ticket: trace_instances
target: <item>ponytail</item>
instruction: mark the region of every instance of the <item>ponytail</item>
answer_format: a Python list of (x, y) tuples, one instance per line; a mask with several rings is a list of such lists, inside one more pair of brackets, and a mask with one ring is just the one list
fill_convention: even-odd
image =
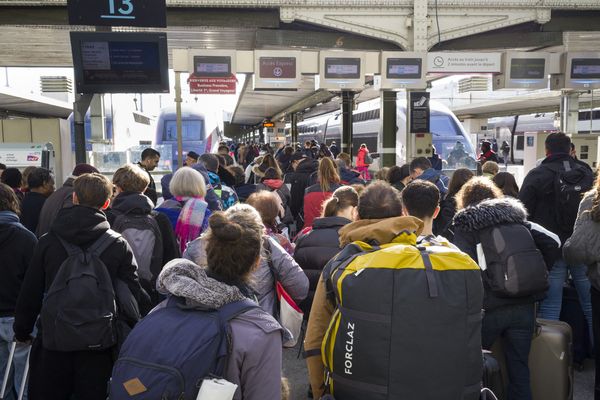
[(340, 211), (345, 209), (349, 207), (356, 207), (358, 204), (358, 194), (355, 189), (350, 186), (343, 186), (334, 191), (332, 195), (323, 205), (323, 210), (322, 217), (329, 217), (336, 216)]

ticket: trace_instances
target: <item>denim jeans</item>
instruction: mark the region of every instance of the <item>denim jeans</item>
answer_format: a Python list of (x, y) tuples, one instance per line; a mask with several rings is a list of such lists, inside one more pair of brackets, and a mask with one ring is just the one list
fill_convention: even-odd
[[(600, 292), (594, 287), (592, 287), (591, 292), (591, 296), (593, 316), (593, 322), (594, 342), (596, 343), (600, 342)], [(596, 366), (598, 366), (595, 370), (595, 381), (594, 400), (600, 400), (600, 351), (595, 351), (595, 360)]]
[[(10, 400), (17, 399), (18, 394), (23, 377), (24, 370), (28, 354), (29, 346), (21, 345), (18, 344), (15, 350), (12, 367), (12, 378), (8, 382), (5, 399)], [(6, 371), (6, 365), (8, 361), (10, 349), (12, 344), (14, 334), (13, 329), (14, 317), (5, 317), (0, 319), (0, 386)], [(27, 399), (27, 390), (25, 390), (23, 399)]]
[(544, 319), (559, 320), (562, 303), (563, 286), (567, 279), (569, 272), (571, 276), (579, 297), (580, 302), (590, 330), (590, 338), (593, 338), (592, 328), (593, 324), (592, 319), (592, 307), (590, 290), (591, 285), (586, 275), (587, 267), (584, 265), (571, 266), (566, 263), (564, 259), (559, 259), (553, 266), (549, 274), (549, 289), (547, 293), (547, 297), (541, 302), (539, 310), (539, 317)]
[(482, 347), (488, 351), (499, 337), (503, 338), (503, 346), (509, 382), (508, 381), (507, 400), (532, 400), (532, 395), (530, 387), (530, 378), (528, 360), (535, 323), (535, 312), (534, 303), (528, 304), (511, 305), (491, 310), (486, 312), (482, 322)]

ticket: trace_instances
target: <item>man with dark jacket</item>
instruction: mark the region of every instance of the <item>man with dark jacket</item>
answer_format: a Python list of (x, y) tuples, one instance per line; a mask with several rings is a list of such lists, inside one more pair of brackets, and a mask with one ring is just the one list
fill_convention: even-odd
[[(9, 349), (14, 338), (13, 327), (16, 303), (22, 284), (24, 276), (28, 267), (37, 241), (36, 236), (19, 223), (19, 201), (13, 191), (8, 185), (0, 184), (0, 259), (2, 259), (2, 266), (0, 270), (0, 376), (4, 376), (7, 365)], [(16, 399), (20, 387), (27, 358), (28, 350), (27, 346), (20, 345), (15, 350), (13, 379), (8, 381), (5, 399)]]
[[(290, 209), (295, 219), (299, 222), (299, 217), (304, 205), (304, 201), (305, 189), (312, 184), (311, 180), (311, 176), (318, 170), (319, 164), (318, 160), (311, 158), (307, 158), (303, 153), (295, 153), (292, 158), (292, 162), (291, 164), (294, 172), (286, 175), (286, 183), (291, 184), (290, 194), (291, 193)], [(300, 229), (303, 223), (300, 223), (297, 228)]]
[(146, 171), (150, 180), (150, 183), (144, 194), (149, 197), (152, 201), (155, 206), (157, 203), (158, 197), (154, 180), (150, 172), (154, 170), (158, 165), (161, 155), (157, 150), (151, 148), (147, 148), (142, 151), (141, 157), (141, 161), (137, 163), (140, 167)]
[[(541, 165), (531, 170), (525, 178), (519, 194), (519, 198), (525, 206), (528, 212), (530, 220), (557, 234), (563, 243), (571, 236), (576, 218), (580, 200), (585, 192), (590, 189), (593, 181), (593, 173), (589, 166), (583, 162), (574, 159), (570, 156), (571, 144), (570, 138), (565, 133), (553, 133), (548, 136), (545, 143), (547, 157), (542, 161)], [(539, 310), (540, 317), (547, 319), (558, 320), (561, 312), (563, 285), (569, 273), (572, 277), (576, 287), (583, 310), (589, 325), (592, 326), (592, 318), (590, 284), (586, 274), (586, 267), (582, 265), (568, 265), (562, 258), (554, 263), (549, 275), (550, 287), (547, 297), (541, 304)], [(567, 168), (577, 181), (572, 189), (579, 189), (579, 193), (573, 192), (568, 203), (562, 203), (560, 195), (556, 190), (558, 175), (566, 173)]]
[(440, 171), (433, 168), (429, 159), (425, 157), (418, 157), (410, 162), (410, 170), (411, 178), (425, 180), (433, 183), (439, 188), (442, 200), (448, 191), (449, 178)]
[[(115, 223), (118, 217), (128, 215), (133, 217), (149, 215), (153, 218), (158, 228), (159, 237), (155, 239), (155, 243), (161, 243), (162, 247), (157, 254), (162, 254), (162, 258), (148, 266), (152, 275), (150, 279), (145, 279), (141, 272), (138, 272), (142, 286), (151, 297), (154, 305), (158, 304), (159, 299), (155, 284), (159, 274), (166, 263), (181, 256), (177, 241), (169, 219), (164, 213), (153, 212), (153, 205), (149, 198), (143, 194), (149, 182), (146, 173), (137, 166), (132, 164), (127, 164), (116, 171), (113, 177), (113, 182), (116, 189), (116, 196), (113, 200), (111, 208), (106, 211), (107, 219), (113, 229), (116, 229)], [(140, 261), (143, 258), (136, 254), (136, 248), (130, 244), (138, 262), (138, 267), (141, 268)], [(129, 227), (124, 225), (119, 233)]]
[(72, 200), (73, 188), (73, 182), (77, 177), (86, 173), (98, 173), (99, 171), (91, 165), (82, 163), (75, 166), (73, 170), (72, 175), (67, 178), (61, 187), (52, 193), (45, 201), (40, 214), (35, 236), (39, 237), (48, 232), (58, 213), (63, 208), (67, 208), (73, 206)]
[(24, 226), (35, 234), (43, 205), (48, 198), (54, 191), (54, 178), (51, 172), (45, 168), (36, 168), (28, 175), (27, 180), (29, 189), (24, 197), (21, 208), (21, 221)]
[[(73, 207), (60, 210), (50, 232), (42, 237), (36, 247), (17, 302), (14, 327), (16, 341), (23, 343), (31, 342), (34, 325), (42, 308), (45, 293), (47, 293), (57, 275), (62, 264), (68, 257), (67, 252), (60, 240), (81, 248), (88, 248), (107, 232), (110, 227), (105, 215), (101, 210), (108, 207), (114, 186), (101, 174), (84, 174), (74, 181)], [(44, 326), (41, 322), (37, 324), (40, 332), (34, 340), (30, 356), (29, 400), (74, 398), (90, 400), (104, 400), (106, 396), (106, 386), (111, 374), (115, 349), (68, 352), (55, 351), (45, 348), (43, 337)], [(140, 300), (141, 290), (137, 275), (137, 267), (130, 247), (122, 237), (112, 242), (100, 256), (114, 285), (118, 279), (125, 283), (135, 299)]]

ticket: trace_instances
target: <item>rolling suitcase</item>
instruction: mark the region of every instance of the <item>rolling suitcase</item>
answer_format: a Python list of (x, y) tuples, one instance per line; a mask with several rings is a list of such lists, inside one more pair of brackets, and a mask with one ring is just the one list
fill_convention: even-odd
[[(2, 381), (2, 385), (0, 389), (0, 400), (4, 399), (6, 394), (6, 390), (11, 373), (11, 367), (14, 359), (14, 355), (16, 348), (17, 342), (12, 342), (12, 343), (7, 362), (5, 374)], [(26, 385), (28, 377), (29, 369), (29, 357), (31, 348), (30, 346), (24, 370), (23, 377), (19, 390), (18, 395), (18, 400), (22, 400), (23, 398)]]
[(561, 306), (560, 320), (569, 324), (572, 330), (573, 354), (573, 359), (574, 365), (581, 367), (586, 359), (592, 356), (591, 350), (592, 346), (590, 337), (588, 324), (581, 306), (577, 290), (571, 285), (566, 284), (563, 288), (562, 307)]
[[(560, 321), (537, 319), (529, 356), (530, 382), (533, 400), (573, 400), (572, 337), (571, 329), (568, 323)], [(504, 381), (507, 385), (508, 381), (506, 373), (502, 341), (498, 339), (492, 348), (492, 353), (501, 365)], [(502, 400), (502, 396), (497, 397)]]
[(492, 355), (490, 351), (483, 350), (483, 375), (482, 380), (483, 388), (489, 389), (495, 396), (493, 397), (486, 391), (482, 391), (481, 399), (503, 399), (504, 383), (500, 364), (496, 358)]

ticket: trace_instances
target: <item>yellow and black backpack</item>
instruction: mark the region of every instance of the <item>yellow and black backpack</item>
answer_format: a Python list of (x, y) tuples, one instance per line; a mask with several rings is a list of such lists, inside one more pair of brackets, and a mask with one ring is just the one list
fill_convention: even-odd
[(424, 241), (417, 245), (417, 235), (403, 231), (392, 243), (379, 246), (358, 241), (348, 245), (325, 266), (324, 272), (329, 298), (335, 302), (336, 309), (322, 343), (321, 351), (326, 372), (325, 380), (326, 390), (338, 400), (377, 400), (388, 399), (411, 400), (479, 400), (482, 371), (481, 342), (481, 328), (483, 292), (480, 269), (468, 255), (444, 243)]

